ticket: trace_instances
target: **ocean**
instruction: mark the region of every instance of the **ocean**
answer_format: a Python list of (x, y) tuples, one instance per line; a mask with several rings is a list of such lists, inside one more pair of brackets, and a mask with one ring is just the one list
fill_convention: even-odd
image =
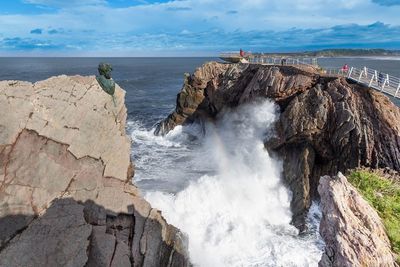
[[(113, 77), (120, 86), (127, 91), (126, 102), (128, 113), (127, 132), (133, 138), (132, 157), (135, 164), (134, 182), (142, 191), (146, 199), (155, 207), (160, 209), (167, 220), (188, 234), (191, 259), (197, 266), (317, 266), (324, 245), (318, 234), (318, 224), (320, 217), (318, 205), (314, 203), (308, 217), (310, 230), (307, 235), (298, 236), (297, 231), (290, 223), (290, 192), (283, 186), (280, 176), (282, 165), (278, 160), (271, 158), (263, 148), (263, 139), (277, 116), (275, 105), (266, 99), (253, 105), (226, 112), (217, 124), (207, 125), (205, 133), (200, 125), (178, 126), (165, 137), (153, 136), (155, 124), (167, 116), (175, 108), (176, 94), (180, 91), (185, 72), (192, 72), (206, 61), (219, 60), (214, 58), (0, 58), (0, 80), (24, 80), (33, 82), (57, 75), (96, 75), (98, 62), (110, 62), (114, 68)], [(344, 58), (323, 58), (318, 61), (323, 67), (339, 67), (345, 64), (358, 67), (367, 66), (400, 78), (400, 59)]]

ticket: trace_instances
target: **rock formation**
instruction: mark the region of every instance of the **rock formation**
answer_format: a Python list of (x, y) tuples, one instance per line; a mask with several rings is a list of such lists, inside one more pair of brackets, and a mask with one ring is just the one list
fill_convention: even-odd
[(117, 86), (115, 91), (116, 107), (109, 95), (103, 92), (94, 77), (69, 76), (58, 76), (34, 84), (17, 81), (0, 81), (0, 169), (0, 266), (187, 266), (186, 238), (179, 230), (168, 224), (157, 210), (153, 209), (140, 195), (137, 189), (131, 182), (133, 167), (130, 161), (130, 141), (125, 132), (126, 109), (124, 103), (125, 92)]
[(293, 223), (302, 230), (304, 225), (304, 217), (312, 198), (317, 197), (318, 178), (323, 175), (334, 175), (338, 172), (362, 166), (400, 170), (400, 109), (381, 93), (354, 83), (344, 78), (324, 76), (312, 67), (274, 66), (239, 64), (225, 64), (210, 61), (186, 78), (183, 87), (177, 98), (176, 110), (157, 126), (156, 134), (164, 134), (179, 124), (189, 123), (196, 120), (213, 119), (226, 107), (234, 107), (257, 98), (268, 98), (277, 103), (280, 115), (275, 128), (276, 136), (265, 143), (267, 149), (283, 161), (284, 180), (293, 192), (291, 205), (293, 214)]
[(323, 214), (320, 226), (320, 233), (326, 244), (325, 251), (318, 266), (325, 267), (376, 266), (388, 267), (391, 266), (396, 266), (394, 257), (391, 251), (391, 247), (383, 225), (377, 213), (360, 195), (340, 172), (338, 175), (333, 177), (327, 176), (321, 177), (318, 189), (321, 199), (320, 206)]

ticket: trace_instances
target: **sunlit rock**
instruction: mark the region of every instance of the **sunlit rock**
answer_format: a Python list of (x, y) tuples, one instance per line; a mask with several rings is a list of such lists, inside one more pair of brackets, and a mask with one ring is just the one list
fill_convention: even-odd
[(153, 209), (140, 195), (137, 188), (131, 184), (133, 169), (130, 159), (130, 140), (125, 133), (126, 108), (124, 102), (125, 91), (116, 86), (114, 106), (111, 98), (101, 89), (94, 76), (87, 77), (75, 76), (58, 76), (34, 84), (16, 81), (0, 81), (0, 169), (0, 266), (168, 266), (188, 266), (185, 236), (164, 220), (159, 211)]

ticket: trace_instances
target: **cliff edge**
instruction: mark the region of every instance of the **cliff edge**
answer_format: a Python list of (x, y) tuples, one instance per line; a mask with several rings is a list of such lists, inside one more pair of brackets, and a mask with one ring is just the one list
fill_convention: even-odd
[(116, 107), (112, 101), (111, 97), (102, 91), (94, 76), (57, 76), (34, 84), (20, 81), (0, 81), (0, 171), (0, 266), (188, 266), (186, 238), (180, 231), (166, 222), (159, 211), (154, 209), (141, 197), (137, 188), (131, 184), (133, 169), (130, 159), (131, 143), (125, 132), (126, 108), (124, 102), (125, 91), (116, 86)]
[(345, 78), (324, 76), (312, 67), (302, 66), (272, 66), (253, 64), (227, 64), (215, 62), (209, 62), (200, 67), (191, 75), (187, 75), (182, 88), (177, 97), (175, 111), (159, 124), (156, 133), (165, 134), (177, 125), (189, 123), (198, 120), (213, 120), (226, 108), (232, 108), (259, 98), (269, 99), (277, 104), (280, 116), (275, 125), (275, 137), (265, 141), (265, 145), (269, 152), (282, 159), (284, 180), (294, 194), (291, 203), (294, 224), (303, 231), (305, 215), (313, 198), (318, 198), (317, 190), (320, 177), (324, 175), (334, 176), (340, 171), (344, 173), (348, 170), (363, 166), (374, 168), (388, 168), (400, 171), (400, 108), (396, 106), (384, 95), (372, 89), (353, 83)]

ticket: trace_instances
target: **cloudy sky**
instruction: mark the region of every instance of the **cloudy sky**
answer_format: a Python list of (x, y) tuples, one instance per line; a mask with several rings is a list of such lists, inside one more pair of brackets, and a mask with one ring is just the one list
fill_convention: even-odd
[(296, 51), (317, 49), (350, 47), (357, 48), (379, 48), (400, 49), (400, 0), (160, 0), (156, 1), (150, 0), (2, 0), (0, 11), (0, 55), (34, 55), (97, 56), (137, 56), (216, 55), (220, 51), (238, 50), (242, 48), (248, 51)]

